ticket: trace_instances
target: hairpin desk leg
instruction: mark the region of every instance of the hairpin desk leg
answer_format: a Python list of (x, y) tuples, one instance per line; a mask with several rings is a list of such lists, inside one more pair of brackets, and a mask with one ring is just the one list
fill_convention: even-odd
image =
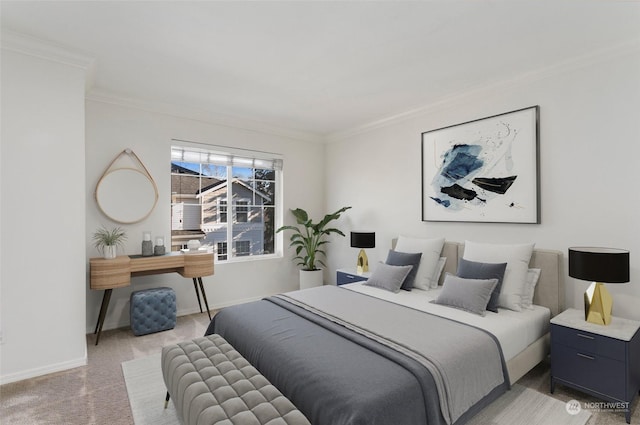
[(198, 280), (196, 279), (199, 279), (195, 277), (193, 278), (192, 278), (194, 286), (194, 290), (195, 290), (198, 301), (199, 306), (201, 314), (203, 311), (200, 296), (198, 289), (198, 285), (197, 284)]
[(112, 289), (106, 289), (103, 295), (103, 298), (96, 328), (94, 332), (97, 336), (95, 344), (97, 346), (100, 338), (104, 321), (110, 300)]
[(212, 317), (211, 316), (210, 312), (206, 295), (205, 290), (203, 284), (202, 278), (200, 277), (197, 278), (200, 286), (200, 288), (204, 301), (207, 311), (210, 321)]

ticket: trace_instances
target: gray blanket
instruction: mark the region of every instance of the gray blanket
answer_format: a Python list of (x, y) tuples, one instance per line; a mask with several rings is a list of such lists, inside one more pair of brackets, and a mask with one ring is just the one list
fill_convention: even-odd
[[(380, 300), (334, 287), (323, 287), (287, 294), (288, 301), (277, 298), (225, 309), (216, 315), (207, 332), (221, 334), (307, 416), (314, 425), (363, 424), (462, 424), (477, 411), (504, 392), (508, 381), (499, 347), (494, 339), (483, 331)], [(468, 341), (480, 341), (478, 346), (470, 347)]]

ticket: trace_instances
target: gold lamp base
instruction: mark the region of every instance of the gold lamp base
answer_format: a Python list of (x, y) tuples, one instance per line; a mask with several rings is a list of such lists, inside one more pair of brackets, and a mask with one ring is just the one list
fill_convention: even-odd
[(369, 271), (368, 259), (364, 249), (361, 249), (358, 256), (357, 261), (357, 274), (361, 275), (364, 273)]
[(603, 283), (593, 282), (586, 291), (584, 295), (585, 311), (585, 320), (588, 322), (601, 325), (609, 325), (611, 322), (612, 298), (610, 294)]

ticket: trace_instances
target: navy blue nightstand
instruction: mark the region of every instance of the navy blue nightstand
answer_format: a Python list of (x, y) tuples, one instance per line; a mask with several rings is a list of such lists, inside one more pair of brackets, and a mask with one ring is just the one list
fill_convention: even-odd
[(361, 281), (365, 281), (371, 276), (371, 272), (367, 272), (362, 274), (363, 275), (358, 275), (355, 270), (345, 269), (337, 269), (336, 274), (336, 281), (338, 286), (342, 285), (356, 282)]
[(622, 403), (626, 408), (626, 422), (630, 423), (632, 402), (640, 390), (640, 322), (623, 318), (613, 317), (610, 325), (604, 326), (585, 322), (583, 310), (569, 309), (551, 319), (551, 393), (553, 393), (556, 383), (568, 386), (609, 402)]

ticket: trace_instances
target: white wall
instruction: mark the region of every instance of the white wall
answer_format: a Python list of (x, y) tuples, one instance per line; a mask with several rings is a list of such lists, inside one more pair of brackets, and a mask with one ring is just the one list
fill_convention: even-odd
[(5, 49), (3, 39), (2, 62), (2, 108), (1, 181), (2, 187), (0, 312), (3, 340), (0, 350), (0, 380), (4, 383), (86, 364), (85, 321), (85, 228), (84, 105), (85, 71), (82, 67), (66, 64)]
[[(327, 209), (349, 204), (353, 206), (345, 230), (366, 229), (376, 230), (376, 248), (368, 251), (370, 265), (385, 259), (391, 238), (404, 234), (426, 237), (443, 237), (455, 241), (473, 240), (499, 243), (535, 241), (538, 247), (559, 250), (566, 254), (568, 247), (584, 245), (625, 248), (631, 251), (631, 283), (624, 285), (607, 285), (614, 299), (614, 314), (640, 320), (640, 190), (640, 53), (636, 50), (613, 52), (527, 78), (453, 99), (402, 120), (348, 136), (337, 137), (327, 148)], [(540, 105), (540, 150), (542, 223), (537, 225), (421, 222), (421, 132), (534, 105)], [(336, 268), (353, 266), (358, 250), (350, 248), (348, 241), (336, 241), (332, 246), (330, 261), (333, 282)], [(569, 278), (565, 267), (568, 306), (582, 308), (582, 295), (588, 283)]]
[[(99, 255), (91, 243), (91, 235), (101, 225), (116, 226), (98, 210), (94, 196), (95, 185), (111, 160), (125, 148), (131, 148), (143, 162), (156, 182), (159, 192), (159, 201), (151, 215), (140, 223), (122, 226), (128, 235), (125, 251), (118, 254), (139, 254), (141, 250), (142, 232), (149, 229), (153, 235), (162, 235), (170, 239), (170, 152), (171, 138), (276, 153), (284, 155), (284, 172), (283, 192), (285, 219), (287, 224), (293, 223), (289, 208), (304, 207), (316, 216), (324, 213), (324, 145), (284, 136), (214, 124), (134, 107), (126, 102), (115, 104), (100, 100), (88, 100), (86, 106), (86, 185), (85, 190), (87, 215), (85, 244), (88, 258)], [(286, 249), (282, 258), (223, 264), (215, 264), (215, 275), (203, 279), (210, 307), (217, 308), (285, 291), (297, 289), (298, 281), (297, 268), (291, 260), (292, 252)], [(129, 297), (131, 291), (160, 286), (170, 286), (176, 291), (178, 315), (199, 311), (198, 304), (192, 282), (174, 273), (133, 278), (131, 286), (114, 290), (105, 322), (104, 329), (129, 325)], [(94, 332), (103, 292), (87, 290), (86, 299), (87, 304), (86, 333)]]

